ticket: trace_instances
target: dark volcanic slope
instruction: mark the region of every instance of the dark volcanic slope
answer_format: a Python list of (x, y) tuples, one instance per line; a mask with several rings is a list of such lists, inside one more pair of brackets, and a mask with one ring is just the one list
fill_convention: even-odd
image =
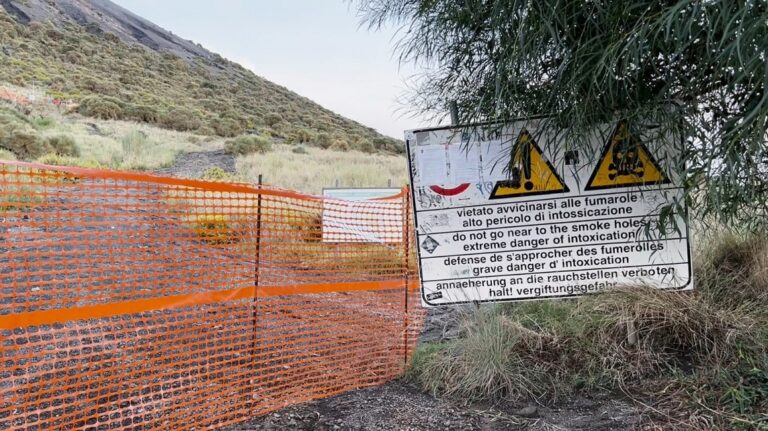
[(51, 21), (58, 24), (71, 20), (83, 25), (97, 26), (101, 31), (112, 33), (120, 37), (123, 41), (131, 43), (135, 42), (144, 45), (153, 50), (171, 52), (181, 57), (190, 58), (198, 57), (211, 58), (212, 53), (191, 41), (185, 40), (141, 17), (108, 0), (66, 0), (36, 1), (0, 0), (0, 4), (5, 8), (8, 13), (24, 23), (31, 21)]

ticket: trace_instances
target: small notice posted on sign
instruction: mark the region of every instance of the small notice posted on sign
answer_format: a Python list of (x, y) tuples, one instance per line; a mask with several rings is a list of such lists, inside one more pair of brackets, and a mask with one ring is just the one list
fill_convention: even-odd
[(661, 289), (682, 290), (693, 289), (688, 231), (684, 215), (675, 215), (676, 229), (662, 234), (646, 230), (647, 222), (658, 219), (660, 209), (682, 197), (681, 180), (673, 166), (681, 150), (651, 124), (632, 127), (624, 120), (594, 132), (589, 151), (570, 150), (561, 140), (538, 133), (538, 120), (526, 120), (505, 125), (458, 129), (446, 128), (409, 131), (406, 137), (412, 183), (423, 302), (427, 307), (470, 302), (488, 302), (573, 297), (625, 285), (646, 285)]

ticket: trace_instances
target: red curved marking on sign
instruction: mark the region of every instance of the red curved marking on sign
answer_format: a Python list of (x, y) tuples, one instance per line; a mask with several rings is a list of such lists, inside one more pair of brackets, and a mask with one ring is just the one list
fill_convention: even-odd
[(458, 186), (454, 188), (444, 188), (436, 185), (430, 186), (430, 189), (436, 193), (445, 196), (455, 196), (460, 194), (466, 191), (470, 186), (469, 182)]

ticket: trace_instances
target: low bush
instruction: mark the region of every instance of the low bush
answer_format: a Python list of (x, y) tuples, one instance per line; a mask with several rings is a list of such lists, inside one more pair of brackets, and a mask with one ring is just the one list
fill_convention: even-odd
[(298, 147), (294, 147), (291, 151), (295, 154), (308, 154), (308, 151), (302, 146), (296, 146)]
[(139, 122), (150, 123), (157, 123), (160, 118), (160, 113), (158, 109), (154, 107), (146, 105), (140, 105), (130, 104), (126, 106), (124, 114), (125, 119)]
[(39, 130), (43, 130), (52, 128), (56, 123), (54, 119), (49, 117), (39, 117), (32, 120), (32, 124), (35, 129)]
[(227, 137), (234, 137), (239, 135), (243, 133), (244, 129), (238, 121), (230, 118), (221, 118), (213, 121), (213, 128), (215, 132), (218, 136)]
[(367, 140), (362, 140), (358, 145), (358, 149), (361, 151), (365, 153), (371, 154), (376, 152), (376, 149), (371, 141)]
[(272, 141), (266, 138), (259, 136), (241, 136), (235, 139), (225, 142), (225, 150), (234, 155), (244, 155), (258, 153), (262, 154), (270, 152), (272, 149)]
[(60, 156), (79, 157), (80, 155), (80, 150), (73, 138), (65, 135), (60, 135), (56, 136), (47, 137), (47, 143), (52, 149), (54, 153)]
[(346, 140), (341, 139), (338, 139), (334, 140), (330, 147), (331, 150), (343, 152), (349, 151), (351, 148), (349, 144)]
[(176, 107), (160, 116), (160, 121), (162, 125), (168, 128), (179, 131), (193, 131), (199, 129), (204, 125), (201, 114), (199, 112), (189, 109), (180, 107)]
[(88, 116), (105, 120), (114, 120), (123, 119), (124, 113), (122, 103), (118, 100), (110, 97), (90, 96), (82, 99), (79, 104), (78, 108), (78, 112), (82, 115)]
[(52, 148), (45, 139), (41, 138), (34, 130), (21, 127), (16, 128), (0, 129), (0, 147), (9, 151), (14, 154), (19, 158), (23, 160), (32, 160), (45, 154), (52, 151)]
[(267, 114), (264, 119), (265, 123), (270, 127), (274, 126), (279, 123), (283, 122), (283, 118), (280, 114), (272, 112)]
[[(559, 391), (558, 379), (560, 372), (557, 360), (562, 347), (557, 337), (528, 329), (513, 319), (492, 309), (481, 309), (464, 322), (462, 339), (446, 344), (439, 348), (427, 347), (432, 352), (415, 363), (409, 374), (413, 380), (430, 393), (460, 399), (469, 403), (482, 400), (497, 401), (503, 399), (539, 399), (545, 397), (556, 398)], [(544, 349), (551, 352), (548, 359), (540, 354)]]
[(325, 149), (329, 149), (333, 143), (333, 141), (331, 137), (328, 133), (320, 133), (315, 137), (314, 141), (314, 145), (315, 144), (319, 147)]

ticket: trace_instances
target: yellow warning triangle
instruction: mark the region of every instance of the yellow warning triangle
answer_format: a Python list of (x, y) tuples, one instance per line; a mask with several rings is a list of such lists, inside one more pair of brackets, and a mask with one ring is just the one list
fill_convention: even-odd
[(607, 143), (599, 161), (587, 184), (585, 190), (595, 190), (624, 187), (666, 184), (670, 183), (669, 177), (664, 173), (647, 148), (638, 138), (630, 133), (629, 127), (626, 121), (620, 121)]
[(553, 193), (564, 193), (569, 191), (568, 187), (552, 166), (527, 130), (523, 129), (518, 137), (512, 152), (512, 158), (509, 169), (510, 179), (497, 182), (496, 186), (491, 194), (490, 199), (502, 199)]

